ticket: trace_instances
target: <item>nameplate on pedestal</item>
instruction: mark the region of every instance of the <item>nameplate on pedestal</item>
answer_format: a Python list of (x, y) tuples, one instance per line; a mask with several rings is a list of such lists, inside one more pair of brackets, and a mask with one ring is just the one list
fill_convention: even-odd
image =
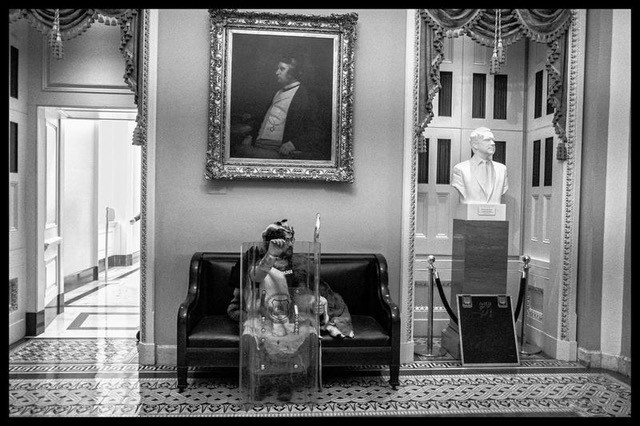
[(483, 220), (502, 221), (506, 220), (506, 206), (503, 204), (490, 204), (459, 204), (456, 210), (455, 218), (463, 220)]
[(477, 212), (478, 216), (496, 216), (496, 208), (494, 207), (486, 207), (480, 206), (477, 208)]

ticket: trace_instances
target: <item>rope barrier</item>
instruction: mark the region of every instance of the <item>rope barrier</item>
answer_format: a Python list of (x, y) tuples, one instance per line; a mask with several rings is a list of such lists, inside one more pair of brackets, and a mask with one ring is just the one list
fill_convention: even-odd
[[(433, 274), (435, 277), (435, 282), (442, 302), (452, 321), (457, 325), (459, 320), (451, 308), (447, 300), (438, 274), (434, 266), (432, 266)], [(524, 299), (525, 291), (526, 293), (527, 279), (526, 269), (528, 266), (527, 264), (528, 260), (525, 263), (525, 269), (522, 273), (520, 281), (519, 291), (518, 298), (516, 306), (514, 313), (514, 322), (518, 319)]]
[(520, 281), (520, 285), (517, 303), (516, 306), (514, 313), (514, 321), (518, 322), (517, 321), (517, 320), (520, 314), (521, 306), (522, 308), (522, 303), (524, 299), (524, 295), (527, 283), (526, 275), (523, 271)]
[(435, 280), (439, 294), (445, 308), (449, 315), (456, 325), (458, 324), (458, 318), (453, 312), (444, 294), (444, 292), (438, 275), (436, 271), (435, 273)]

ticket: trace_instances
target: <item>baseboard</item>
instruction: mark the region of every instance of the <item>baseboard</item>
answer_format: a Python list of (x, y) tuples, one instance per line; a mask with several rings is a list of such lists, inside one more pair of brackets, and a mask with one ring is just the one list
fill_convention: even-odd
[(71, 274), (64, 277), (65, 292), (70, 291), (83, 285), (89, 283), (98, 279), (98, 267), (92, 266), (76, 273)]
[(9, 345), (10, 345), (18, 341), (24, 337), (26, 333), (25, 334), (26, 327), (26, 323), (25, 319), (21, 319), (9, 325)]
[(45, 328), (45, 312), (46, 311), (42, 310), (38, 312), (26, 312), (25, 317), (26, 320), (25, 333), (26, 336), (36, 336), (44, 332)]
[(177, 365), (177, 345), (156, 345), (156, 359), (158, 365), (175, 366)]
[[(127, 254), (125, 255), (113, 255), (109, 256), (109, 260), (108, 263), (109, 267), (129, 266), (133, 265), (134, 254)], [(104, 258), (98, 260), (98, 269), (101, 273), (105, 270)], [(139, 252), (138, 257), (139, 259)]]
[(414, 355), (415, 345), (413, 341), (409, 342), (401, 342), (400, 347), (400, 363), (410, 363), (414, 361)]
[(600, 351), (587, 350), (583, 348), (578, 348), (578, 360), (587, 367), (594, 368), (601, 368), (606, 370), (613, 371), (628, 377), (631, 377), (631, 358), (620, 355), (607, 354)]
[[(537, 345), (542, 349), (544, 353), (555, 359), (565, 361), (577, 361), (577, 343), (575, 340), (569, 341), (565, 340), (561, 340), (556, 337), (552, 336), (547, 333), (540, 331), (542, 339), (541, 344), (535, 343)], [(532, 340), (528, 339), (526, 340), (530, 341)]]
[(138, 345), (138, 360), (139, 364), (144, 365), (156, 365), (156, 348), (155, 344), (151, 343), (147, 343), (139, 342)]

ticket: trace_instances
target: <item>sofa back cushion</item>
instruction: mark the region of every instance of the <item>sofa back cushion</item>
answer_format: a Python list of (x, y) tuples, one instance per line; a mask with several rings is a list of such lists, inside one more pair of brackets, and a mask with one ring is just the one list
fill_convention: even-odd
[[(377, 296), (379, 282), (377, 261), (375, 256), (370, 254), (321, 254), (321, 278), (326, 281), (333, 290), (342, 296), (352, 315), (369, 314), (379, 308), (379, 302)], [(231, 270), (239, 258), (239, 253), (203, 253), (200, 274), (200, 297), (206, 300), (205, 315), (215, 315), (226, 314), (227, 307), (232, 297), (233, 287), (228, 285)]]
[(202, 258), (201, 269), (200, 296), (206, 301), (205, 315), (226, 315), (227, 308), (233, 296), (233, 287), (229, 286), (228, 283), (231, 270), (239, 258), (239, 254), (235, 253), (204, 253)]
[(377, 262), (375, 256), (362, 254), (321, 254), (321, 278), (328, 283), (331, 288), (342, 296), (352, 315), (369, 314), (377, 310), (379, 303), (377, 296), (377, 288), (379, 281), (377, 270)]

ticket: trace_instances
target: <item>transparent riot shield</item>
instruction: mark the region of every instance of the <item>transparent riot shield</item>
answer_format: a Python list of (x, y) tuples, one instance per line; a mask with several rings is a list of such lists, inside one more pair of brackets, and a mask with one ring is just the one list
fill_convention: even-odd
[(263, 242), (248, 242), (242, 244), (241, 277), (240, 295), (243, 305), (240, 320), (240, 367), (239, 382), (241, 391), (245, 400), (252, 403), (260, 401), (268, 402), (287, 401), (298, 403), (308, 403), (314, 401), (318, 391), (320, 370), (320, 336), (318, 313), (320, 300), (318, 291), (319, 283), (320, 243), (296, 241), (293, 246), (293, 253), (278, 259), (271, 269), (263, 267), (263, 273), (257, 270), (268, 248)]

